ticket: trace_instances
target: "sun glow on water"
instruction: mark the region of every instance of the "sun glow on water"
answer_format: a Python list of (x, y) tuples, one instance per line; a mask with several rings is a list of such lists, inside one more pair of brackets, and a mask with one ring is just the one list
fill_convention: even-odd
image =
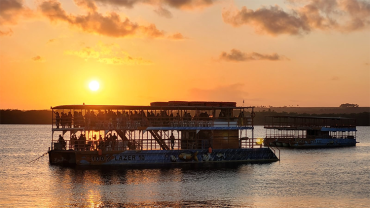
[(90, 82), (89, 85), (90, 90), (95, 91), (97, 91), (99, 88), (100, 87), (99, 82), (98, 82), (94, 80)]

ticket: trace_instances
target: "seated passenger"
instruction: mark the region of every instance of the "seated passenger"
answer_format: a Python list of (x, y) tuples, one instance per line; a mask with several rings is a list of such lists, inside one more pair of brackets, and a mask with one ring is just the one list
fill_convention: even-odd
[(59, 143), (62, 150), (66, 150), (66, 143), (64, 139), (60, 134), (59, 136), (58, 143)]

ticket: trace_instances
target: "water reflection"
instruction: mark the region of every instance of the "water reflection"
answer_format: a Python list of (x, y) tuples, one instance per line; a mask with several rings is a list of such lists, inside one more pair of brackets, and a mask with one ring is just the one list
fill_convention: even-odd
[[(169, 201), (153, 202), (145, 202), (133, 203), (129, 202), (125, 203), (115, 203), (107, 201), (104, 201), (98, 204), (90, 205), (92, 204), (86, 204), (83, 206), (96, 207), (235, 207), (235, 205), (232, 205), (232, 202), (225, 200), (208, 200), (206, 201), (183, 201), (173, 202)], [(244, 205), (240, 205), (237, 207), (254, 207), (254, 206), (246, 204), (242, 204)], [(81, 205), (79, 204), (71, 204), (67, 206), (76, 207), (81, 207)]]
[[(229, 165), (226, 167), (196, 167), (174, 168), (150, 168), (146, 169), (142, 168), (130, 169), (114, 166), (88, 167), (74, 167), (50, 166), (50, 170), (53, 176), (50, 185), (52, 189), (58, 197), (54, 202), (56, 206), (63, 205), (68, 202), (67, 206), (112, 207), (130, 207), (163, 206), (168, 207), (189, 206), (206, 207), (213, 206), (226, 207), (234, 203), (230, 203), (233, 195), (239, 197), (240, 193), (231, 193), (236, 190), (231, 187), (233, 183), (230, 179), (243, 180), (243, 175), (252, 173), (253, 165)], [(215, 194), (224, 191), (223, 200), (210, 200)], [(224, 200), (228, 195), (230, 200)], [(225, 183), (231, 184), (225, 187)], [(243, 206), (251, 205), (243, 203)], [(238, 174), (241, 172), (245, 174)]]
[[(0, 207), (229, 207), (369, 207), (370, 201), (370, 178), (368, 177), (370, 169), (370, 127), (358, 127), (358, 138), (359, 144), (355, 147), (348, 148), (303, 150), (283, 149), (281, 153), (281, 162), (266, 164), (255, 164), (228, 166), (204, 167), (142, 168), (127, 169), (120, 167), (105, 166), (101, 167), (65, 167), (49, 165), (47, 156), (32, 163), (27, 163), (41, 155), (50, 147), (50, 126), (24, 125), (2, 125), (0, 129), (0, 192)], [(263, 132), (263, 127), (255, 132)]]

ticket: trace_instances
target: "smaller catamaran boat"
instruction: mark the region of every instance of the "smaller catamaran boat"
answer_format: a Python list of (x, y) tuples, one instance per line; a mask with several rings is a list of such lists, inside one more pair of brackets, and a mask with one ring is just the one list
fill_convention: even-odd
[(270, 116), (266, 118), (264, 129), (266, 129), (266, 137), (264, 140), (264, 145), (269, 146), (297, 148), (322, 148), (337, 147), (356, 146), (356, 123), (355, 119), (338, 117), (319, 117), (297, 116)]
[(52, 123), (52, 140), (49, 152), (49, 160), (51, 164), (94, 165), (138, 165), (142, 166), (149, 165), (165, 165), (195, 163), (236, 162), (242, 163), (261, 162), (272, 162), (280, 160), (275, 153), (276, 149), (255, 144), (253, 121), (254, 116), (253, 107), (236, 107), (236, 102), (198, 102), (170, 101), (168, 102), (154, 102), (149, 106), (101, 105), (67, 105), (52, 107), (53, 114)]

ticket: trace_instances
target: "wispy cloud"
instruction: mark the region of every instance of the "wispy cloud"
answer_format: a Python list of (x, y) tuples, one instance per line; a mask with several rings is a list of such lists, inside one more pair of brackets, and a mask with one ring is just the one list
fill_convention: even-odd
[(38, 56), (33, 57), (32, 60), (38, 62), (45, 62), (45, 59), (42, 57), (38, 55)]
[(170, 6), (170, 7), (178, 9), (187, 10), (202, 9), (206, 7), (208, 7), (216, 3), (218, 1), (216, 0), (160, 0), (159, 3)]
[(339, 77), (338, 76), (334, 76), (330, 79), (333, 81), (338, 81), (339, 79)]
[(1, 31), (0, 29), (0, 36), (10, 36), (14, 33), (13, 32), (9, 27), (8, 31)]
[(217, 2), (217, 0), (93, 0), (96, 2), (100, 4), (107, 5), (119, 6), (121, 7), (132, 8), (137, 4), (146, 4), (156, 6), (162, 6), (160, 7), (166, 6), (177, 9), (185, 10), (189, 10), (202, 9), (210, 6)]
[(262, 7), (255, 10), (249, 9), (245, 6), (240, 9), (242, 10), (224, 10), (222, 14), (224, 22), (230, 24), (235, 27), (246, 25), (252, 26), (256, 31), (269, 34), (274, 36), (283, 34), (296, 35), (301, 35), (306, 34), (314, 30), (332, 30), (344, 32), (349, 32), (369, 28), (370, 24), (370, 2), (357, 0), (289, 0), (288, 2), (292, 4), (293, 8), (290, 12), (285, 11), (279, 6)]
[(50, 39), (46, 42), (49, 44), (55, 43), (57, 40), (58, 39)]
[(20, 20), (32, 17), (34, 16), (33, 11), (23, 5), (23, 0), (0, 0), (0, 37), (6, 36), (10, 36), (14, 33), (13, 32), (11, 28), (8, 28), (7, 31), (2, 28), (1, 27), (1, 26), (8, 25), (16, 25)]
[(180, 33), (176, 33), (168, 36), (169, 39), (178, 40), (183, 40), (187, 38), (185, 37)]
[(17, 12), (23, 9), (23, 6), (21, 1), (19, 0), (3, 0), (1, 1), (0, 2), (0, 22), (1, 24), (8, 23), (14, 23), (16, 18), (16, 16)]
[(106, 44), (100, 43), (93, 47), (86, 46), (79, 50), (71, 50), (65, 51), (66, 54), (71, 55), (77, 56), (84, 59), (85, 60), (95, 60), (102, 63), (109, 64), (118, 64), (120, 65), (125, 64), (129, 64), (129, 65), (133, 64), (138, 65), (145, 64), (149, 64), (152, 62), (139, 57), (134, 57), (121, 49), (119, 45), (113, 44)]
[(98, 8), (94, 2), (95, 1), (87, 0), (74, 0), (75, 4), (80, 7), (92, 12), (96, 12), (98, 9)]
[(121, 57), (102, 58), (101, 57), (98, 61), (102, 63), (109, 64), (126, 65), (140, 65), (151, 64), (152, 62), (147, 60), (141, 59), (143, 58), (138, 58), (132, 57), (128, 55), (127, 56)]
[(107, 6), (122, 7), (130, 9), (137, 5), (142, 4), (149, 5), (157, 8), (153, 10), (153, 11), (160, 16), (167, 18), (172, 18), (172, 14), (170, 10), (165, 7), (168, 7), (180, 10), (196, 10), (205, 8), (210, 6), (216, 3), (216, 0), (74, 0), (77, 5), (91, 12), (97, 12), (98, 8), (96, 4), (101, 5)]
[(172, 18), (173, 15), (172, 14), (168, 9), (164, 8), (161, 6), (158, 7), (158, 8), (153, 11), (156, 13), (160, 16), (168, 18)]
[(249, 53), (245, 53), (241, 51), (236, 49), (233, 49), (229, 52), (231, 53), (223, 52), (221, 53), (219, 57), (220, 60), (236, 62), (250, 61), (257, 60), (266, 60), (273, 61), (286, 60), (290, 60), (284, 56), (276, 54), (277, 53), (269, 54), (262, 54), (254, 52)]

